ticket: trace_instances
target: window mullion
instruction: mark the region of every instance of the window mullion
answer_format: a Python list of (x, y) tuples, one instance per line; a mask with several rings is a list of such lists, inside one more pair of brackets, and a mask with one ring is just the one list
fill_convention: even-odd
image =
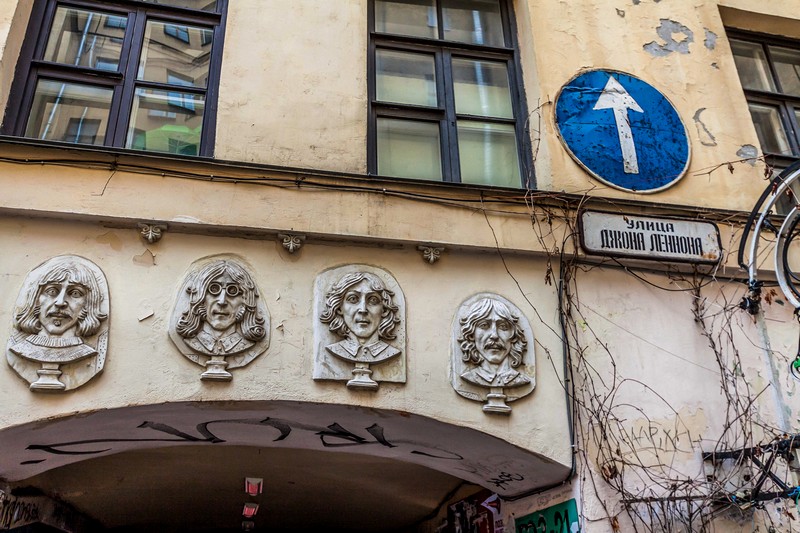
[(441, 65), (441, 96), (440, 105), (444, 103), (444, 118), (441, 124), (443, 170), (446, 181), (461, 182), (458, 155), (457, 122), (452, 67), (452, 54), (448, 50), (436, 55)]
[(113, 117), (114, 134), (111, 145), (117, 147), (125, 147), (129, 125), (133, 99), (136, 88), (136, 82), (139, 60), (143, 45), (144, 31), (147, 17), (145, 12), (140, 9), (129, 13), (129, 23), (132, 19), (133, 25), (129, 24), (129, 29), (126, 35), (121, 56), (121, 69), (123, 69), (123, 77), (125, 81), (120, 88), (114, 102)]
[(435, 0), (435, 6), (437, 22), (438, 40), (444, 40), (444, 18), (443, 13), (442, 0)]
[(794, 106), (787, 102), (781, 102), (781, 114), (786, 128), (792, 153), (795, 156), (800, 156), (800, 130), (798, 127), (797, 117)]

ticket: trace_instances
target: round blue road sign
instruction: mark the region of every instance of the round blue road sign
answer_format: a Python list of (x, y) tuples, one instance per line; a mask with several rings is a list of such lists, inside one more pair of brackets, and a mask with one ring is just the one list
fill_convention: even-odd
[(556, 121), (561, 139), (571, 156), (597, 179), (613, 187), (627, 191), (642, 193), (656, 192), (670, 187), (682, 177), (688, 167), (690, 156), (690, 147), (686, 128), (672, 104), (656, 88), (631, 75), (611, 70), (591, 70), (578, 75), (562, 88), (556, 100)]

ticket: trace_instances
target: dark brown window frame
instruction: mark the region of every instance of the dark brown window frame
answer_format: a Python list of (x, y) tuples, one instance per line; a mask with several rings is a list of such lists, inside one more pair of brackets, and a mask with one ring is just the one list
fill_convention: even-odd
[[(526, 129), (528, 115), (523, 84), (516, 25), (511, 4), (508, 0), (499, 0), (505, 43), (504, 47), (486, 46), (447, 40), (443, 38), (444, 24), (438, 24), (439, 38), (426, 38), (380, 33), (375, 30), (375, 0), (368, 0), (368, 43), (367, 68), (369, 105), (367, 166), (369, 175), (378, 175), (377, 138), (377, 121), (379, 117), (404, 118), (420, 121), (439, 123), (442, 172), (442, 182), (461, 183), (457, 129), (457, 119), (471, 119), (497, 124), (513, 124), (516, 136), (521, 187), (531, 189), (536, 187), (531, 158), (531, 143)], [(376, 95), (376, 67), (375, 58), (377, 49), (431, 53), (435, 58), (437, 96), (439, 100), (437, 109), (405, 104), (378, 102)], [(451, 61), (453, 57), (482, 60), (503, 61), (508, 65), (510, 95), (514, 119), (505, 119), (456, 113), (454, 99)], [(444, 21), (441, 1), (436, 1), (438, 21)]]
[[(0, 134), (24, 137), (36, 85), (39, 79), (84, 83), (113, 89), (108, 125), (103, 146), (118, 149), (124, 149), (135, 89), (142, 88), (182, 92), (205, 95), (205, 106), (198, 157), (213, 157), (222, 55), (228, 0), (217, 0), (216, 12), (197, 10), (133, 0), (34, 0), (27, 33), (21, 50)], [(128, 25), (123, 42), (117, 72), (54, 63), (42, 60), (57, 6), (65, 6), (113, 13), (127, 18)], [(207, 86), (203, 88), (178, 86), (164, 83), (136, 80), (136, 71), (142, 50), (145, 27), (148, 18), (178, 25), (196, 25), (211, 28), (213, 34)], [(42, 141), (63, 144), (73, 144), (60, 141)]]
[(800, 161), (800, 124), (795, 116), (794, 109), (800, 109), (800, 96), (790, 95), (782, 92), (780, 83), (769, 48), (770, 45), (794, 49), (800, 51), (800, 41), (768, 34), (753, 32), (730, 28), (726, 28), (727, 38), (759, 45), (765, 56), (770, 73), (777, 90), (775, 92), (742, 88), (748, 103), (754, 103), (774, 106), (778, 108), (780, 118), (789, 143), (792, 154), (764, 153), (766, 161), (769, 165), (779, 168), (784, 168), (796, 161)]

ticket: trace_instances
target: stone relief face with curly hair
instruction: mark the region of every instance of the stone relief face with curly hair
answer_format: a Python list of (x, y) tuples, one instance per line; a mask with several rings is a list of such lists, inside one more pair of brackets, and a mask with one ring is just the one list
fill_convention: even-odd
[(496, 294), (482, 293), (472, 297), (463, 303), (457, 314), (452, 349), (452, 366), (451, 381), (457, 393), (469, 399), (487, 402), (482, 409), (488, 413), (508, 414), (512, 409), (505, 403), (530, 393), (534, 386), (533, 361), (529, 340), (532, 336), (529, 323), (519, 310), (507, 300)]
[(239, 262), (231, 259), (218, 259), (199, 267), (188, 276), (179, 294), (170, 328), (170, 337), (183, 354), (196, 363), (206, 367), (206, 371), (200, 377), (204, 380), (231, 380), (232, 376), (227, 369), (242, 367), (265, 351), (269, 343), (267, 311), (252, 274)]
[(7, 358), (13, 369), (29, 382), (31, 391), (64, 391), (80, 386), (102, 370), (107, 344), (108, 288), (102, 271), (89, 260), (76, 256), (60, 256), (49, 259), (30, 272), (21, 291), (14, 317), (14, 333), (9, 341)]
[[(380, 276), (370, 271), (339, 268), (337, 273), (328, 273), (325, 285), (319, 285), (320, 307), (319, 321), (326, 326), (328, 333), (324, 335), (330, 340), (319, 346), (316, 358), (320, 363), (316, 368), (315, 379), (340, 379), (345, 375), (356, 376), (348, 381), (348, 387), (359, 387), (375, 390), (378, 383), (369, 377), (372, 373), (386, 367), (387, 361), (400, 359), (403, 352), (402, 343), (397, 343), (399, 330), (404, 340), (404, 334), (400, 328), (402, 312), (398, 299), (396, 283), (387, 276)], [(405, 366), (402, 360), (392, 372), (398, 373)]]

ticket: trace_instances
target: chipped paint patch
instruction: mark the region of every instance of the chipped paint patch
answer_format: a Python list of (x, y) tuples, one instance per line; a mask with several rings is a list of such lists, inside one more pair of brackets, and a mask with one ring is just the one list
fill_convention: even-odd
[(617, 15), (623, 18), (625, 17), (625, 11), (620, 9), (616, 9), (616, 11)]
[(95, 241), (100, 244), (105, 244), (110, 246), (114, 250), (119, 252), (122, 248), (122, 242), (120, 238), (116, 233), (110, 231), (95, 238)]
[[(656, 29), (656, 33), (665, 42), (661, 43), (653, 41), (644, 45), (643, 49), (652, 55), (658, 57), (662, 57), (674, 52), (685, 54), (689, 54), (689, 45), (694, 42), (694, 33), (686, 26), (676, 21), (668, 19), (660, 19), (660, 24)], [(675, 34), (683, 37), (679, 40), (675, 38)]]
[(149, 249), (145, 249), (145, 250), (142, 254), (134, 256), (133, 259), (134, 264), (142, 266), (153, 266), (156, 264), (155, 260), (155, 256)]
[(716, 46), (716, 42), (718, 38), (717, 34), (707, 28), (704, 28), (705, 33), (704, 46), (710, 50), (714, 50)]
[(703, 122), (700, 116), (707, 108), (700, 108), (693, 114), (693, 119), (698, 132), (698, 134), (700, 141), (703, 146), (718, 146), (714, 136)]
[(741, 147), (735, 154), (740, 158), (746, 160), (746, 162), (754, 167), (758, 159), (758, 150), (754, 145), (746, 144)]

